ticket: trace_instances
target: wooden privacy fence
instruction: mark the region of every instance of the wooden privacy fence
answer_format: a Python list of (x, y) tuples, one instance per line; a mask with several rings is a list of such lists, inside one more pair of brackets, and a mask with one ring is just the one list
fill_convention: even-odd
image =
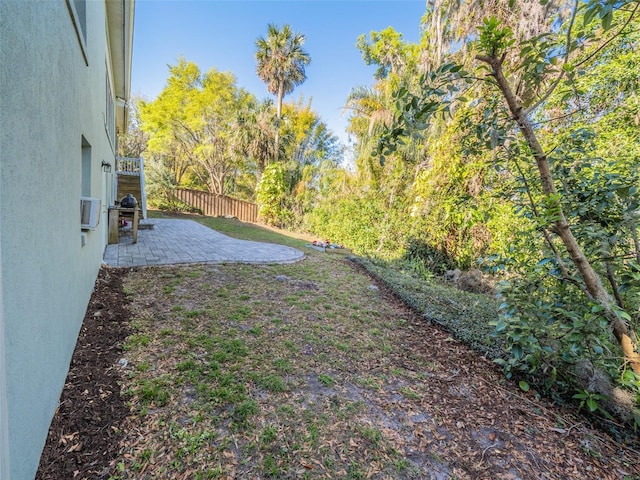
[(243, 221), (256, 223), (258, 215), (258, 207), (256, 204), (244, 201), (221, 195), (217, 195), (202, 191), (187, 189), (175, 189), (176, 198), (193, 207), (201, 210), (204, 215), (211, 216), (234, 216)]

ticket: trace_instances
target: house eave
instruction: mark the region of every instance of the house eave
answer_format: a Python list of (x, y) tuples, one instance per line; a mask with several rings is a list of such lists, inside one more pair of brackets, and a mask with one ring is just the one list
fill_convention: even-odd
[(131, 77), (135, 0), (105, 0), (107, 30), (109, 39), (114, 93), (116, 104), (115, 114), (116, 118), (116, 130), (118, 134), (126, 132), (128, 119), (131, 85)]

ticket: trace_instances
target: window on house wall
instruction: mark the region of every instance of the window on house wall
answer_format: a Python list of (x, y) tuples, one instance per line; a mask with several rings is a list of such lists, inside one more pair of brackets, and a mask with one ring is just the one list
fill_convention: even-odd
[(106, 93), (105, 128), (111, 144), (115, 152), (115, 109), (114, 100), (112, 94), (109, 71), (105, 65)]
[(88, 65), (87, 50), (86, 43), (87, 45), (87, 31), (86, 0), (66, 0), (67, 5), (77, 36), (86, 65)]
[(92, 197), (92, 153), (91, 146), (83, 135), (81, 143), (81, 196), (79, 200), (79, 216), (81, 233), (81, 246), (85, 247), (87, 239), (87, 232), (96, 229), (100, 221), (101, 207), (101, 199)]
[(91, 197), (91, 146), (85, 138), (86, 137), (82, 136), (81, 151), (82, 158), (81, 159), (81, 170), (82, 174), (81, 179), (81, 193), (83, 197)]

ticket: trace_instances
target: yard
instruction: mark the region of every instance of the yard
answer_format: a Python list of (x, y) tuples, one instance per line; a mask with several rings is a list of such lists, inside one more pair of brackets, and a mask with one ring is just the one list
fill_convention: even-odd
[[(52, 426), (37, 478), (171, 479), (240, 478), (514, 479), (561, 478), (613, 479), (640, 478), (638, 452), (593, 429), (581, 418), (506, 381), (494, 364), (409, 308), (361, 268), (346, 258), (306, 249), (307, 259), (287, 266), (198, 265), (102, 270), (86, 317), (59, 409)], [(257, 229), (251, 235), (300, 247), (304, 242)], [(215, 228), (233, 235), (231, 222)]]

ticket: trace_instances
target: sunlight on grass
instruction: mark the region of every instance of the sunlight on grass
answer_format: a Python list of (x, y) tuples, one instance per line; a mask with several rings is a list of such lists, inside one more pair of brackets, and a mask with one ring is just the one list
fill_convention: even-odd
[[(404, 457), (402, 439), (412, 435), (397, 416), (406, 409), (418, 412), (433, 388), (432, 378), (450, 378), (453, 372), (441, 372), (442, 364), (430, 356), (429, 348), (406, 346), (407, 336), (419, 338), (422, 327), (407, 309), (397, 307), (381, 289), (371, 288), (373, 280), (347, 259), (313, 251), (304, 261), (289, 265), (207, 265), (151, 267), (130, 273), (124, 285), (131, 298), (135, 329), (125, 344), (130, 365), (126, 388), (134, 411), (140, 412), (138, 429), (148, 438), (123, 464), (128, 473), (147, 463), (142, 451), (162, 452), (152, 458), (169, 478), (193, 471), (192, 478), (205, 478), (213, 468), (218, 478), (377, 478), (422, 478), (431, 458), (423, 455), (417, 463)], [(482, 322), (493, 314), (493, 301), (451, 291), (435, 285), (424, 285), (393, 272), (384, 272), (378, 265), (373, 272), (388, 281), (398, 296), (409, 292), (430, 309), (430, 315), (457, 322)], [(299, 241), (234, 220), (198, 218), (212, 228), (247, 239), (290, 244)], [(160, 425), (176, 425), (173, 436), (162, 435)], [(456, 311), (464, 307), (464, 318), (456, 318)], [(431, 300), (439, 294), (439, 303)]]
[[(143, 448), (164, 452), (162, 458), (168, 475), (203, 465), (217, 465), (222, 475), (241, 474), (237, 457), (262, 459), (243, 472), (248, 476), (297, 476), (289, 473), (323, 452), (315, 461), (339, 477), (357, 478), (374, 456), (388, 459), (390, 472), (401, 459), (389, 449), (379, 431), (358, 419), (366, 410), (364, 398), (340, 399), (335, 392), (360, 386), (358, 371), (379, 363), (389, 350), (388, 334), (403, 320), (393, 316), (388, 305), (368, 290), (369, 279), (353, 272), (344, 259), (311, 255), (301, 265), (247, 266), (241, 265), (146, 268), (129, 277), (127, 285), (135, 305), (138, 330), (127, 342), (131, 364), (142, 366), (131, 371), (128, 390), (134, 408), (172, 426), (172, 435), (156, 444), (152, 441)], [(339, 458), (349, 453), (349, 445), (363, 445), (357, 464), (344, 465)], [(124, 464), (130, 471), (147, 460), (135, 455)], [(341, 447), (337, 450), (323, 448), (332, 437)], [(305, 467), (299, 478), (315, 478)], [(281, 274), (287, 278), (285, 282), (273, 280)], [(335, 430), (343, 422), (347, 428)]]

